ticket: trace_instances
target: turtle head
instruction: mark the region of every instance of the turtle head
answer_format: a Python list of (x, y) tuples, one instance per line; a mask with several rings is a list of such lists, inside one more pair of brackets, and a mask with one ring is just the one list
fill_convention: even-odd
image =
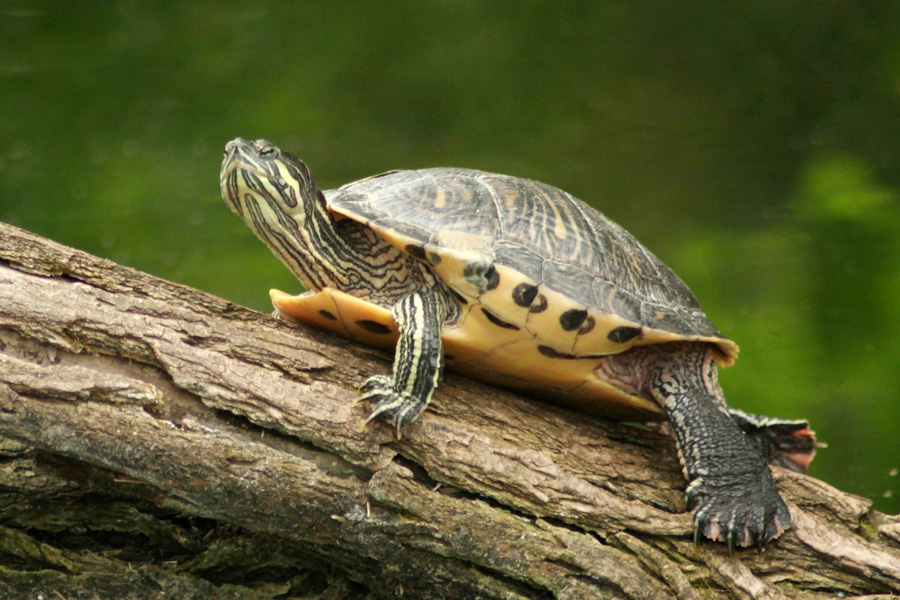
[(220, 185), (223, 198), (233, 212), (243, 219), (260, 240), (294, 272), (308, 288), (322, 286), (311, 275), (309, 265), (319, 262), (313, 254), (319, 244), (317, 238), (332, 220), (326, 209), (325, 198), (310, 174), (308, 167), (301, 161), (265, 140), (251, 141), (238, 137), (226, 145), (220, 177)]
[(231, 209), (242, 218), (257, 232), (259, 223), (250, 222), (255, 212), (270, 227), (280, 214), (285, 214), (303, 220), (304, 213), (311, 205), (320, 204), (321, 193), (305, 164), (293, 156), (284, 152), (267, 140), (251, 141), (238, 137), (226, 145), (220, 180), (222, 196)]

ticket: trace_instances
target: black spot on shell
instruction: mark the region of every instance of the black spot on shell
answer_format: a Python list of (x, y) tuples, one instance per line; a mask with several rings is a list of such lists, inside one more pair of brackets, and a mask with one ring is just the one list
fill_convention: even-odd
[(529, 312), (532, 313), (540, 313), (544, 311), (548, 308), (548, 302), (546, 297), (542, 294), (538, 294), (534, 302), (530, 307)]
[(519, 330), (520, 327), (511, 323), (502, 320), (495, 315), (484, 308), (481, 309), (487, 319), (492, 323), (502, 328), (514, 330)]
[(566, 331), (573, 331), (580, 328), (587, 318), (588, 315), (587, 310), (581, 309), (572, 309), (563, 313), (559, 319), (561, 327)]
[(326, 310), (322, 309), (320, 311), (319, 309), (319, 314), (326, 319), (336, 321), (337, 317), (332, 313)]
[(405, 248), (406, 252), (415, 258), (421, 260), (426, 260), (426, 253), (424, 247), (420, 245), (408, 244)]
[(583, 335), (588, 333), (594, 329), (595, 325), (595, 319), (589, 315), (578, 331), (578, 335)]
[(492, 290), (498, 287), (500, 279), (499, 274), (492, 264), (489, 269), (485, 272), (485, 276), (487, 283), (485, 290)]
[(483, 265), (480, 263), (468, 263), (464, 269), (464, 278), (470, 283), (477, 285), (481, 278), (481, 275), (483, 271)]
[(641, 334), (641, 328), (637, 327), (621, 326), (610, 331), (607, 337), (611, 341), (615, 343), (624, 343), (633, 340)]
[(466, 265), (464, 269), (464, 278), (471, 284), (475, 286), (482, 292), (495, 289), (499, 284), (499, 276), (493, 264), (478, 262), (474, 262)]
[(371, 333), (380, 334), (387, 334), (391, 333), (391, 329), (387, 326), (381, 323), (369, 320), (357, 320), (356, 325), (365, 330)]
[(525, 307), (530, 307), (538, 292), (538, 286), (525, 283), (521, 283), (514, 288), (512, 294), (512, 299), (518, 306)]
[(574, 355), (559, 352), (551, 347), (543, 345), (539, 345), (537, 348), (540, 353), (545, 356), (550, 358), (563, 359), (574, 359), (579, 358)]

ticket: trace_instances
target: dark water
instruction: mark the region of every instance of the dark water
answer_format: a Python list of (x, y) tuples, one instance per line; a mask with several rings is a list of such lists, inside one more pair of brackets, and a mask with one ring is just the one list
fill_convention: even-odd
[(5, 0), (0, 9), (0, 219), (128, 265), (268, 311), (267, 288), (299, 289), (293, 279), (220, 200), (217, 181), (222, 148), (233, 136), (266, 137), (306, 159), (326, 188), (392, 168), (465, 166), (540, 179), (573, 192), (628, 228), (688, 282), (717, 326), (742, 345), (741, 360), (721, 375), (730, 403), (750, 411), (808, 418), (828, 448), (819, 452), (810, 474), (873, 500), (881, 511), (900, 513), (900, 205), (900, 2), (802, 3), (763, 0), (752, 3), (474, 2), (320, 3), (302, 2), (111, 2), (73, 3)]

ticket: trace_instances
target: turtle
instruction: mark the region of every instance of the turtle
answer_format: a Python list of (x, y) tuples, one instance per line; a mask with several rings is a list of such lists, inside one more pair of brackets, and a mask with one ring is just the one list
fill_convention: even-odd
[(224, 201), (298, 278), (308, 291), (296, 296), (275, 289), (269, 293), (279, 316), (395, 351), (392, 375), (373, 375), (361, 385), (359, 400), (375, 404), (365, 424), (379, 418), (393, 423), (398, 435), (428, 406), (446, 366), (465, 375), (589, 413), (635, 422), (668, 421), (687, 480), (686, 505), (693, 513), (695, 542), (704, 537), (736, 546), (764, 545), (792, 525), (789, 510), (777, 490), (766, 459), (803, 472), (811, 459), (815, 441), (806, 421), (767, 420), (729, 408), (717, 379), (718, 367), (732, 365), (740, 348), (714, 326), (685, 282), (623, 228), (565, 191), (536, 181), (463, 168), (439, 168), (391, 171), (322, 192), (305, 163), (267, 141), (238, 138), (227, 144), (219, 182)]

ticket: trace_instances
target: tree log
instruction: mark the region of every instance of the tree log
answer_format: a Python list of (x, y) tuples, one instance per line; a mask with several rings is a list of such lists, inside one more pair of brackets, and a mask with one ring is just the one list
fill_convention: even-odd
[(391, 426), (379, 422), (359, 431), (370, 407), (353, 405), (357, 386), (371, 374), (390, 372), (390, 355), (262, 314), (0, 224), (0, 598), (488, 598), (492, 599), (607, 598), (809, 598), (900, 593), (900, 519), (873, 511), (870, 501), (846, 494), (808, 476), (773, 469), (795, 526), (763, 550), (740, 550), (730, 557), (724, 544), (692, 541), (692, 525), (683, 500), (684, 483), (672, 438), (651, 429), (598, 420), (448, 374), (428, 410), (397, 439)]

